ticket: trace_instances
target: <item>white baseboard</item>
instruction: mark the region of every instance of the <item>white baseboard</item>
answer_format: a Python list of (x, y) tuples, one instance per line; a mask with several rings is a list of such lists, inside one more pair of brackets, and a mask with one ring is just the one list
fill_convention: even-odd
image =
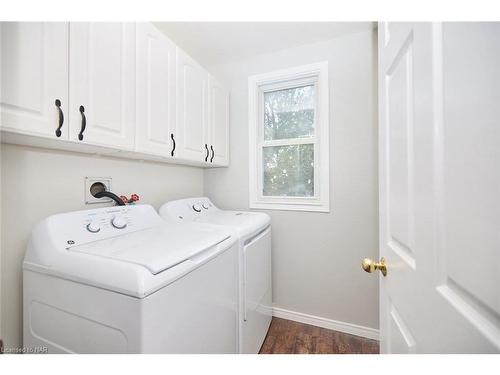
[(325, 318), (288, 310), (276, 307), (273, 307), (273, 316), (319, 327), (333, 330), (345, 333), (363, 337), (370, 339), (379, 340), (379, 330), (354, 324)]

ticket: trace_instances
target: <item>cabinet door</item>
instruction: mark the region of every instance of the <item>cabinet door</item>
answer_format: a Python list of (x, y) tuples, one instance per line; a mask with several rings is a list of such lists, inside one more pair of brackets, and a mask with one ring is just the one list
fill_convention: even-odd
[[(135, 59), (136, 55), (135, 44), (135, 23), (70, 23), (70, 76), (69, 87), (71, 101), (70, 118), (70, 139), (92, 144), (132, 150), (134, 146), (135, 130)], [(86, 125), (83, 130), (84, 117)]]
[(184, 159), (203, 162), (207, 155), (205, 135), (206, 129), (208, 125), (207, 117), (208, 97), (207, 89), (208, 85), (208, 73), (192, 59), (177, 47), (177, 70), (177, 118), (179, 138), (179, 156)]
[(175, 128), (175, 45), (162, 33), (150, 23), (137, 23), (137, 107), (136, 150), (143, 153), (153, 154), (163, 156), (174, 156), (172, 153), (176, 135)]
[[(1, 22), (0, 27), (1, 41), (0, 45), (1, 87), (0, 109), (1, 115), (1, 129), (5, 130), (32, 135), (55, 137), (61, 121), (63, 125), (57, 133), (61, 138), (68, 139), (68, 128), (67, 123), (64, 119), (68, 108), (68, 23), (18, 22)], [(57, 99), (60, 104), (58, 108), (56, 104)]]
[(209, 82), (209, 135), (211, 151), (211, 155), (209, 160), (212, 164), (220, 166), (227, 166), (229, 162), (229, 92), (210, 75)]

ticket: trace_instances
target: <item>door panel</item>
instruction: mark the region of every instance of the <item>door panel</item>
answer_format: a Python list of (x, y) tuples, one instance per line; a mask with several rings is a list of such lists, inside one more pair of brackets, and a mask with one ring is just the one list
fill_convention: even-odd
[(204, 144), (209, 142), (205, 138), (208, 121), (207, 111), (208, 107), (208, 73), (192, 59), (177, 47), (176, 57), (177, 56), (176, 72), (177, 76), (177, 121), (179, 128), (179, 156), (185, 159), (197, 161), (204, 161), (206, 156)]
[(135, 121), (135, 58), (136, 54), (135, 45), (135, 23), (71, 23), (70, 28), (70, 57), (71, 139), (79, 140), (78, 136), (81, 131), (82, 115), (79, 109), (83, 106), (86, 119), (86, 128), (83, 134), (83, 142), (94, 144), (110, 146), (120, 149), (133, 149), (134, 143)]
[(402, 318), (394, 306), (390, 303), (389, 311), (390, 317), (388, 341), (389, 347), (389, 352), (393, 354), (410, 354), (415, 353), (415, 340), (411, 332)]
[(387, 150), (389, 163), (387, 172), (389, 183), (388, 187), (390, 196), (388, 200), (389, 222), (389, 246), (404, 260), (415, 269), (415, 260), (413, 254), (413, 184), (413, 153), (412, 149), (413, 141), (413, 95), (412, 82), (413, 78), (412, 63), (412, 47), (413, 41), (410, 33), (397, 53), (385, 77), (387, 101), (388, 102), (387, 123), (388, 129)]
[(500, 351), (500, 266), (496, 260), (500, 246), (500, 144), (500, 102), (500, 23), (445, 23), (440, 29), (441, 50), (440, 83), (442, 87), (442, 112), (443, 120), (439, 125), (439, 131), (442, 136), (436, 146), (437, 166), (442, 174), (436, 182), (440, 200), (439, 223), (437, 236), (441, 247), (438, 260), (439, 264), (438, 289), (447, 304), (448, 303), (484, 336), (488, 337), (494, 351)]
[[(485, 261), (495, 259), (500, 248), (500, 229), (498, 225), (499, 206), (492, 198), (500, 193), (500, 151), (499, 147), (500, 133), (500, 83), (500, 52), (500, 27), (494, 24), (463, 26), (452, 24), (443, 26), (443, 37), (446, 42), (443, 46), (443, 65), (451, 67), (443, 71), (444, 98), (443, 109), (447, 120), (443, 123), (443, 132), (447, 141), (440, 144), (442, 155), (442, 167), (444, 172), (442, 190), (447, 191), (443, 196), (443, 234), (445, 257), (454, 260), (446, 263), (446, 276), (469, 293), (477, 297), (479, 302), (500, 315), (500, 289), (491, 287), (494, 280), (500, 284), (499, 274), (500, 266), (495, 262)], [(475, 53), (463, 55), (456, 46), (468, 50), (474, 49)], [(456, 106), (462, 103), (468, 103), (457, 111)], [(471, 264), (471, 256), (477, 260)], [(498, 168), (489, 168), (495, 164)]]
[(500, 269), (496, 260), (500, 242), (500, 106), (500, 23), (394, 23), (379, 26), (380, 165), (380, 254), (387, 259), (388, 275), (380, 280), (381, 353), (479, 353), (500, 352)]
[(173, 146), (171, 135), (176, 135), (175, 128), (175, 45), (162, 33), (150, 23), (137, 23), (137, 110), (136, 149), (140, 152), (170, 157)]
[(210, 106), (209, 115), (209, 138), (214, 150), (213, 155), (213, 164), (223, 166), (227, 166), (229, 163), (229, 92), (219, 83), (213, 78), (213, 77), (209, 77), (209, 102)]
[[(34, 135), (48, 136), (56, 138), (56, 130), (59, 125), (59, 112), (55, 104), (56, 99), (60, 99), (63, 115), (67, 114), (68, 107), (68, 23), (18, 22), (2, 22), (0, 26), (1, 42), (1, 73), (2, 81), (0, 107), (2, 129)], [(65, 120), (61, 129), (61, 139), (68, 139), (68, 124)]]

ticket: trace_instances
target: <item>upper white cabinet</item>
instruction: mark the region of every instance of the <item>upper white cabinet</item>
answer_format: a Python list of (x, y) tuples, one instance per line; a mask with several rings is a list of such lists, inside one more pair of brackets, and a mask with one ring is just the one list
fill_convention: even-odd
[(69, 90), (71, 103), (70, 114), (70, 139), (96, 145), (109, 146), (120, 149), (130, 150), (134, 148), (136, 117), (136, 88), (135, 83), (136, 51), (135, 44), (136, 36), (134, 23), (70, 23), (70, 50), (69, 59), (70, 65)]
[(229, 92), (203, 68), (150, 23), (66, 23), (2, 22), (0, 26), (0, 50), (1, 74), (0, 106), (2, 141), (51, 148), (96, 153), (102, 153), (125, 157), (159, 160), (174, 160), (180, 163), (201, 166), (227, 166), (229, 161)]
[(205, 139), (206, 129), (208, 125), (208, 73), (198, 64), (194, 60), (177, 47), (176, 58), (177, 82), (177, 120), (179, 132), (178, 147), (180, 157), (186, 159), (201, 161), (209, 160), (209, 147)]
[(175, 79), (176, 49), (173, 43), (150, 23), (138, 23), (137, 28), (137, 109), (136, 150), (143, 153), (169, 157), (176, 155), (176, 121), (175, 114), (176, 104)]
[(229, 93), (220, 83), (216, 81), (214, 77), (210, 76), (209, 79), (209, 114), (208, 137), (208, 141), (210, 145), (210, 157), (208, 161), (218, 166), (227, 166), (229, 163)]
[(68, 122), (66, 118), (68, 110), (68, 23), (18, 22), (1, 22), (0, 26), (1, 42), (0, 60), (1, 72), (0, 108), (2, 129), (30, 135), (58, 137), (68, 139)]

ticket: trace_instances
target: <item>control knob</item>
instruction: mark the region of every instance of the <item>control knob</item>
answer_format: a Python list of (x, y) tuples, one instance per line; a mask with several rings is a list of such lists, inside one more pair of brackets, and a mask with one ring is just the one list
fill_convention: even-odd
[(99, 223), (96, 221), (92, 221), (88, 223), (86, 227), (88, 231), (92, 233), (96, 233), (100, 231), (101, 228), (100, 227)]
[(201, 205), (198, 203), (194, 204), (193, 203), (192, 209), (193, 207), (193, 210), (197, 212), (201, 212)]
[(122, 216), (115, 216), (111, 221), (112, 226), (115, 228), (120, 229), (124, 229), (127, 225), (127, 223), (124, 217)]

